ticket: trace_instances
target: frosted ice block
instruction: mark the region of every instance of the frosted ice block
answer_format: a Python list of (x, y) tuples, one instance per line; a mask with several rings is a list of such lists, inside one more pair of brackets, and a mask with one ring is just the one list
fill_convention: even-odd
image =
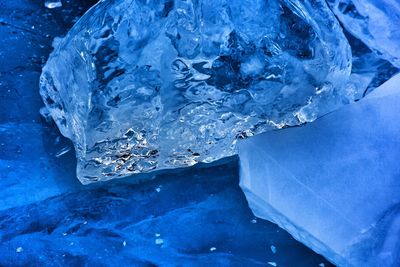
[(255, 215), (276, 223), (290, 233), (297, 239), (340, 266), (400, 266), (400, 104), (400, 75), (397, 75), (365, 98), (302, 127), (291, 128), (265, 133), (240, 142), (239, 151), (241, 170), (240, 184)]

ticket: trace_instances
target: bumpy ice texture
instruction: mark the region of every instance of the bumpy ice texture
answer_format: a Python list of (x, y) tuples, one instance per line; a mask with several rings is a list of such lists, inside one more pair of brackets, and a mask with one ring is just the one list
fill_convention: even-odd
[(334, 12), (343, 24), (345, 28), (355, 36), (360, 39), (373, 50), (397, 67), (400, 67), (400, 2), (396, 0), (327, 0)]
[(398, 162), (400, 154), (400, 108), (398, 104), (400, 99), (400, 76), (399, 74), (358, 102), (347, 106), (303, 127), (299, 127), (270, 132), (245, 140), (239, 144), (239, 153), (241, 165), (241, 186), (255, 215), (276, 223), (289, 232), (297, 239), (340, 266), (400, 267), (400, 168)]
[(83, 16), (63, 40), (59, 42), (44, 68), (41, 78), (41, 94), (48, 110), (63, 134), (73, 141), (78, 161), (77, 174), (81, 182), (88, 183), (153, 170), (193, 165), (198, 162), (209, 162), (235, 153), (236, 140), (275, 128), (310, 121), (352, 98), (352, 94), (344, 89), (351, 67), (351, 54), (349, 46), (337, 22), (323, 1), (281, 0), (261, 1), (161, 1), (111, 0), (100, 2)]

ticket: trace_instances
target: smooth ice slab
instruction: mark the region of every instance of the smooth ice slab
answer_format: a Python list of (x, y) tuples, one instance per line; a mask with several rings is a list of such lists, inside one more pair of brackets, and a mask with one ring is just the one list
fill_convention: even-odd
[(397, 0), (327, 0), (336, 15), (342, 23), (345, 28), (355, 36), (360, 39), (373, 50), (397, 67), (400, 67), (400, 2)]
[(241, 168), (241, 186), (255, 215), (272, 221), (288, 231), (297, 239), (337, 264), (343, 266), (400, 266), (400, 105), (400, 75), (397, 75), (365, 98), (304, 126), (270, 132), (239, 142), (239, 152)]
[(344, 89), (350, 72), (351, 58), (349, 46), (337, 22), (323, 0), (311, 2), (298, 0), (246, 1), (209, 0), (193, 1), (165, 1), (111, 0), (100, 2), (79, 20), (66, 37), (59, 42), (43, 70), (41, 81), (41, 93), (47, 108), (63, 134), (74, 142), (78, 161), (77, 174), (83, 183), (109, 179), (152, 170), (192, 165), (198, 162), (209, 162), (235, 153), (236, 140), (275, 128), (310, 121), (354, 97)]

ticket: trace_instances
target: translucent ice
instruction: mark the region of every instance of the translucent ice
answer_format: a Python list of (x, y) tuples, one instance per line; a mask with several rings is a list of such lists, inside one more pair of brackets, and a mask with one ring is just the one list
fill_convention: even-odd
[(359, 100), (368, 94), (395, 75), (399, 70), (386, 60), (383, 59), (366, 46), (362, 41), (356, 38), (346, 31), (344, 31), (346, 37), (351, 47), (352, 53), (352, 67), (347, 89), (353, 91), (355, 96), (355, 100)]
[(347, 41), (333, 15), (322, 0), (312, 2), (300, 0), (244, 1), (212, 0), (190, 1), (166, 1), (112, 0), (100, 2), (85, 14), (55, 49), (43, 70), (41, 81), (41, 94), (50, 113), (63, 134), (74, 142), (78, 161), (77, 174), (83, 184), (152, 170), (192, 165), (198, 162), (208, 162), (233, 154), (236, 140), (274, 128), (310, 121), (354, 97), (344, 88), (350, 72), (351, 54)]
[(400, 75), (397, 75), (365, 98), (304, 126), (270, 132), (239, 142), (239, 153), (241, 165), (241, 186), (245, 193), (251, 207), (256, 216), (271, 220), (290, 232), (294, 237), (340, 266), (400, 266), (400, 166), (398, 162), (400, 155), (400, 86)]
[(327, 1), (346, 29), (369, 46), (373, 50), (396, 66), (400, 68), (400, 2), (396, 0), (329, 0)]

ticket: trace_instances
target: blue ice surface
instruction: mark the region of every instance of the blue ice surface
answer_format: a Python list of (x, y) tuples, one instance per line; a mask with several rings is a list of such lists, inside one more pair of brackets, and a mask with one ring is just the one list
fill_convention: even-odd
[(92, 2), (88, 1), (63, 1), (62, 8), (46, 9), (41, 1), (16, 0), (0, 2), (0, 85), (0, 266), (113, 266), (118, 265), (141, 266), (171, 266), (182, 265), (205, 266), (264, 266), (276, 263), (280, 266), (318, 266), (321, 262), (330, 267), (329, 262), (290, 237), (285, 231), (266, 221), (254, 218), (238, 186), (237, 164), (235, 157), (213, 166), (205, 166), (156, 175), (156, 179), (135, 185), (130, 178), (94, 186), (82, 186), (76, 178), (76, 162), (71, 143), (60, 135), (55, 125), (47, 124), (40, 116), (38, 111), (42, 105), (38, 91), (38, 83), (42, 65), (50, 52), (52, 39), (65, 33)]
[[(161, 175), (157, 179), (139, 185), (130, 183), (128, 179), (101, 185), (95, 188), (90, 187), (68, 192), (41, 201), (0, 211), (1, 239), (0, 252), (1, 250), (0, 264), (6, 266), (31, 264), (36, 265), (91, 265), (112, 266), (123, 263), (135, 266), (160, 266), (180, 264), (195, 266), (202, 266), (209, 264), (216, 266), (244, 265), (249, 266), (265, 266), (267, 262), (276, 262), (281, 266), (290, 266), (294, 263), (304, 266), (316, 266), (321, 262), (328, 263), (294, 240), (284, 231), (266, 221), (254, 219), (237, 184), (237, 166), (235, 160), (216, 168), (192, 169), (177, 173)], [(276, 255), (269, 249), (272, 244), (278, 249)]]
[(241, 165), (241, 186), (255, 215), (274, 222), (291, 233), (297, 239), (340, 266), (347, 266), (396, 267), (400, 265), (400, 166), (398, 162), (400, 155), (400, 75), (399, 73), (363, 99), (325, 116), (305, 126), (266, 133), (244, 141), (238, 146)]

